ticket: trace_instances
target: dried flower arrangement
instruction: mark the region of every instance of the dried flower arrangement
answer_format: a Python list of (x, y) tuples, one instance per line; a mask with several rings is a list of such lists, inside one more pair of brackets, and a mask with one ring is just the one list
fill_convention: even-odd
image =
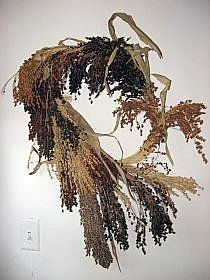
[[(14, 79), (13, 92), (15, 105), (24, 104), (24, 110), (30, 115), (29, 130), (29, 140), (36, 142), (31, 149), (30, 157), (35, 152), (38, 156), (38, 163), (30, 174), (35, 174), (43, 163), (47, 166), (49, 173), (53, 171), (60, 183), (62, 207), (66, 207), (70, 212), (79, 202), (81, 222), (84, 228), (84, 238), (87, 255), (92, 255), (96, 263), (107, 269), (115, 257), (119, 266), (116, 244), (123, 250), (129, 249), (128, 232), (128, 222), (132, 225), (136, 233), (136, 247), (141, 249), (145, 255), (147, 229), (151, 232), (154, 242), (159, 245), (166, 240), (168, 234), (174, 233), (170, 212), (175, 218), (177, 210), (171, 196), (181, 191), (189, 200), (189, 194), (196, 194), (199, 187), (193, 178), (186, 178), (169, 175), (170, 171), (166, 163), (150, 160), (150, 154), (162, 154), (173, 164), (167, 144), (167, 132), (169, 128), (177, 128), (183, 133), (186, 140), (194, 140), (196, 148), (206, 164), (207, 160), (200, 144), (206, 140), (200, 135), (202, 121), (200, 117), (204, 112), (205, 106), (201, 103), (194, 103), (188, 100), (166, 109), (166, 97), (172, 82), (167, 78), (159, 74), (150, 74), (149, 51), (155, 51), (161, 59), (162, 54), (159, 48), (135, 23), (132, 17), (124, 13), (113, 13), (108, 23), (111, 39), (104, 37), (91, 37), (84, 41), (76, 39), (68, 38), (59, 42), (58, 46), (45, 48), (39, 50), (23, 63)], [(110, 98), (118, 96), (115, 100), (117, 106), (113, 113), (116, 118), (116, 126), (110, 134), (103, 134), (95, 133), (91, 126), (71, 104), (66, 93), (76, 98), (83, 94), (82, 89), (83, 81), (88, 86), (90, 103), (106, 91)], [(99, 137), (105, 135), (112, 137), (118, 127), (130, 126), (131, 131), (134, 125), (141, 133), (148, 122), (152, 125), (149, 134), (142, 145), (134, 155), (116, 160), (100, 147)], [(117, 38), (113, 24), (117, 16), (127, 23), (136, 33), (144, 46), (137, 44), (131, 44), (124, 38)], [(155, 86), (151, 79), (151, 75), (165, 86), (159, 95)], [(65, 45), (64, 42), (69, 39), (76, 41), (77, 45)], [(140, 113), (143, 117), (141, 123), (137, 120)], [(164, 148), (164, 152), (160, 152), (160, 146)], [(163, 171), (158, 171), (161, 164)]]

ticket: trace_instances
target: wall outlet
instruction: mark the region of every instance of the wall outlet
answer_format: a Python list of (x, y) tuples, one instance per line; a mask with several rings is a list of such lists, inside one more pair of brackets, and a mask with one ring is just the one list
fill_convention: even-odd
[(20, 245), (21, 249), (25, 250), (40, 251), (40, 229), (39, 220), (34, 218), (28, 218), (30, 219), (25, 219), (20, 222)]

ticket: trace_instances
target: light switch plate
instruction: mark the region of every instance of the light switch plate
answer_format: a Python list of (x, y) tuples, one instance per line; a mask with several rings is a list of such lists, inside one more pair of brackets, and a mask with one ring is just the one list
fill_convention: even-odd
[(21, 249), (26, 250), (39, 251), (40, 249), (40, 227), (39, 220), (35, 218), (28, 218), (30, 219), (25, 219), (20, 222), (20, 245)]

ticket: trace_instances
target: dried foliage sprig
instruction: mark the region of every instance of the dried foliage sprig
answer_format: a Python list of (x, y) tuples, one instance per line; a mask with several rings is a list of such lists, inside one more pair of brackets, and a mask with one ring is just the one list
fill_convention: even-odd
[[(177, 210), (171, 196), (181, 191), (188, 199), (190, 194), (194, 194), (200, 189), (194, 179), (168, 175), (169, 169), (165, 163), (150, 160), (151, 155), (160, 153), (159, 149), (161, 145), (165, 146), (164, 154), (173, 163), (167, 144), (167, 130), (174, 127), (180, 128), (187, 141), (192, 138), (205, 163), (207, 162), (201, 143), (206, 140), (200, 135), (202, 122), (201, 117), (204, 112), (205, 106), (201, 103), (186, 101), (166, 109), (166, 97), (172, 82), (167, 78), (159, 74), (152, 75), (165, 86), (158, 97), (157, 89), (151, 79), (149, 60), (149, 51), (155, 51), (161, 59), (162, 54), (160, 49), (135, 23), (132, 17), (124, 13), (114, 13), (109, 21), (109, 28), (111, 39), (104, 37), (91, 37), (83, 41), (76, 39), (77, 45), (65, 45), (65, 41), (73, 38), (67, 38), (59, 42), (58, 46), (40, 49), (22, 64), (14, 80), (13, 94), (15, 105), (23, 104), (25, 112), (30, 115), (29, 130), (29, 139), (37, 143), (37, 148), (33, 146), (31, 155), (35, 152), (38, 156), (38, 163), (30, 174), (35, 174), (44, 163), (50, 172), (54, 172), (60, 184), (62, 207), (66, 207), (70, 211), (79, 204), (82, 224), (84, 228), (84, 238), (87, 255), (92, 255), (97, 263), (104, 267), (108, 268), (115, 257), (119, 265), (116, 246), (126, 251), (129, 247), (128, 232), (128, 219), (136, 232), (136, 246), (146, 253), (146, 233), (148, 228), (151, 233), (155, 243), (161, 245), (162, 241), (166, 240), (168, 234), (174, 233), (173, 224), (170, 215), (176, 216)], [(91, 126), (69, 102), (65, 92), (76, 99), (84, 94), (82, 88), (84, 82), (88, 86), (90, 103), (106, 91), (109, 96), (114, 98), (117, 105), (113, 114), (118, 116), (114, 130), (108, 135), (112, 137), (118, 126), (136, 126), (142, 133), (146, 122), (150, 122), (151, 128), (148, 136), (136, 153), (126, 158), (119, 160), (114, 159), (101, 148), (99, 138), (102, 134), (95, 133)], [(124, 21), (135, 31), (144, 47), (139, 44), (131, 44), (124, 38), (117, 38), (113, 22), (116, 17), (120, 17)], [(143, 117), (141, 124), (137, 119), (141, 113)], [(158, 166), (164, 166), (163, 172), (158, 171)]]

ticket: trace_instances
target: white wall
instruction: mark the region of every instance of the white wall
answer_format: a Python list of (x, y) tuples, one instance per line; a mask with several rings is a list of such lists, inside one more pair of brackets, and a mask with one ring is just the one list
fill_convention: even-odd
[[(176, 235), (171, 236), (162, 247), (155, 247), (149, 239), (146, 257), (132, 246), (127, 253), (120, 253), (120, 259), (123, 272), (120, 274), (115, 263), (108, 271), (94, 264), (94, 259), (85, 257), (82, 229), (78, 213), (61, 213), (59, 194), (59, 186), (56, 180), (50, 180), (45, 169), (40, 170), (35, 176), (29, 176), (26, 167), (30, 145), (28, 141), (27, 119), (21, 107), (13, 108), (11, 86), (8, 86), (6, 96), (0, 98), (0, 185), (0, 219), (1, 223), (0, 240), (0, 280), (61, 280), (74, 279), (78, 280), (109, 279), (149, 280), (156, 279), (206, 280), (210, 278), (209, 262), (210, 258), (210, 187), (209, 166), (204, 166), (193, 146), (185, 144), (183, 136), (177, 132), (171, 132), (169, 145), (175, 162), (174, 170), (176, 174), (194, 177), (205, 188), (200, 197), (194, 197), (190, 203), (182, 197), (175, 199), (179, 212), (175, 225)], [(174, 104), (180, 100), (191, 99), (204, 102), (210, 108), (209, 94), (210, 90), (210, 39), (209, 35), (210, 21), (210, 2), (202, 0), (182, 0), (177, 1), (163, 0), (132, 0), (128, 1), (112, 0), (92, 0), (88, 1), (76, 0), (43, 1), (39, 0), (0, 0), (0, 32), (1, 38), (0, 51), (0, 87), (16, 71), (23, 60), (28, 58), (30, 54), (41, 47), (55, 45), (60, 39), (70, 36), (83, 39), (87, 36), (95, 35), (108, 36), (107, 21), (113, 12), (122, 11), (132, 14), (138, 25), (150, 35), (163, 51), (164, 60), (159, 61), (155, 54), (152, 54), (152, 71), (166, 75), (173, 80), (172, 89), (168, 97), (168, 103)], [(41, 252), (24, 251), (20, 249), (18, 230), (20, 220), (31, 217), (39, 218), (41, 226)], [(90, 121), (97, 131), (108, 131), (112, 128), (111, 107), (105, 98), (101, 98), (100, 107), (87, 105), (85, 97), (78, 105), (81, 111)], [(129, 137), (123, 132), (118, 134), (127, 152), (131, 152), (137, 140)], [(117, 20), (117, 33), (122, 36), (130, 36), (130, 30), (126, 25)], [(118, 154), (117, 147), (109, 140), (103, 140), (103, 144), (108, 151), (114, 154)], [(209, 126), (209, 109), (208, 109), (203, 130), (204, 137), (210, 139)], [(208, 143), (205, 146), (209, 160)]]

